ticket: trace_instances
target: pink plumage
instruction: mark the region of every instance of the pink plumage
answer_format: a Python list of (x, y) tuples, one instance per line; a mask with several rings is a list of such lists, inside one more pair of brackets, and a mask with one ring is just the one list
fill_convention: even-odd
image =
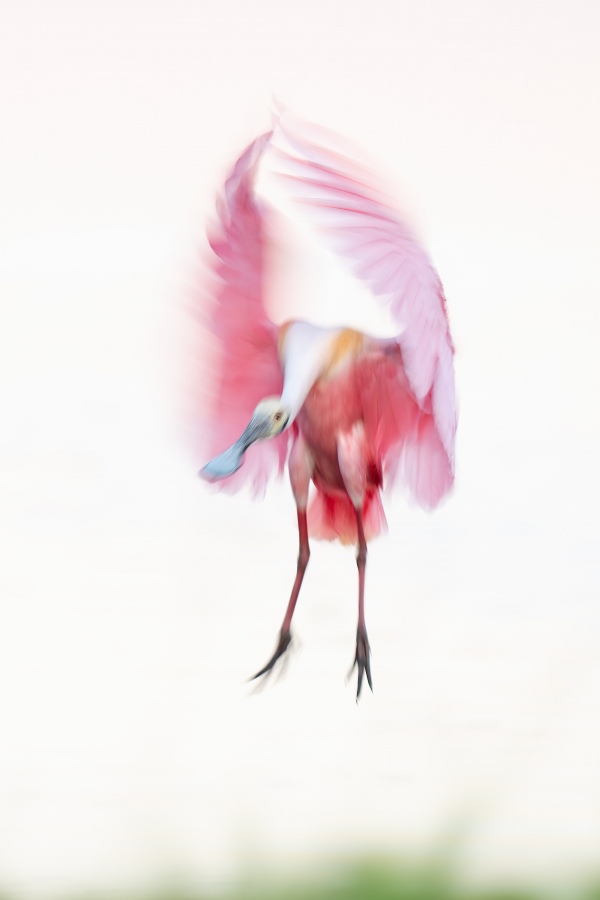
[[(238, 437), (256, 405), (263, 397), (282, 393), (283, 379), (277, 348), (277, 329), (267, 316), (264, 305), (264, 270), (266, 250), (266, 213), (253, 191), (256, 171), (272, 133), (267, 133), (254, 141), (239, 158), (217, 201), (218, 221), (209, 228), (208, 237), (213, 253), (214, 295), (207, 311), (209, 327), (215, 338), (211, 346), (213, 383), (204, 387), (210, 392), (208, 420), (204, 428), (204, 450), (210, 456), (230, 444)], [(248, 449), (244, 466), (220, 484), (225, 490), (234, 491), (248, 483), (255, 495), (262, 495), (273, 472), (283, 473), (288, 451), (289, 433), (269, 441), (255, 444)]]
[[(279, 125), (296, 154), (280, 152), (290, 171), (280, 176), (288, 185), (301, 213), (307, 216), (335, 251), (349, 262), (355, 276), (367, 283), (377, 300), (389, 308), (398, 327), (403, 369), (415, 399), (424, 413), (432, 413), (435, 427), (448, 461), (446, 473), (429, 429), (422, 431), (423, 459), (416, 448), (409, 452), (404, 474), (409, 489), (419, 504), (428, 507), (436, 506), (453, 482), (456, 411), (454, 381), (453, 350), (442, 284), (428, 257), (398, 213), (389, 206), (366, 171), (348, 157), (312, 143), (288, 123)], [(424, 486), (422, 469), (430, 464), (437, 472), (429, 490)], [(382, 428), (394, 418), (391, 411), (380, 418)]]
[[(213, 254), (213, 286), (208, 318), (214, 338), (212, 349), (211, 413), (205, 428), (209, 454), (216, 454), (200, 473), (233, 491), (248, 483), (257, 493), (263, 492), (271, 474), (282, 471), (289, 456), (290, 477), (297, 507), (300, 542), (298, 570), (276, 652), (258, 675), (268, 674), (289, 645), (291, 621), (309, 555), (308, 536), (358, 543), (359, 617), (355, 663), (358, 668), (358, 697), (364, 672), (371, 686), (369, 649), (364, 618), (364, 582), (367, 541), (386, 527), (381, 488), (400, 480), (420, 506), (433, 509), (453, 484), (456, 417), (452, 344), (442, 286), (435, 269), (403, 220), (363, 167), (331, 146), (335, 138), (283, 116), (274, 131), (256, 139), (238, 160), (217, 203), (218, 220), (208, 235)], [(269, 207), (254, 191), (258, 167), (267, 160), (273, 165), (289, 202), (370, 289), (376, 299), (388, 307), (399, 331), (396, 338), (377, 338), (346, 328), (323, 329), (298, 320), (276, 327), (265, 310), (265, 267), (268, 254)], [(309, 482), (317, 488), (308, 510)]]

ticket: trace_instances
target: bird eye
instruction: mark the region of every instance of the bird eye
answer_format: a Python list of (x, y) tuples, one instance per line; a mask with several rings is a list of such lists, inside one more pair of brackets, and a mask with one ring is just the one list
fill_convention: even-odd
[(274, 414), (274, 421), (276, 421), (277, 422), (281, 420), (282, 414), (279, 412), (278, 412)]

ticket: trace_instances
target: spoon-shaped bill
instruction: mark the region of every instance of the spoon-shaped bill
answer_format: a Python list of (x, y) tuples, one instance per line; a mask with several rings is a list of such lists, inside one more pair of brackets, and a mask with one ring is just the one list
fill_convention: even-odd
[(208, 481), (220, 480), (233, 474), (242, 466), (244, 453), (254, 442), (271, 436), (271, 423), (270, 416), (263, 412), (254, 414), (251, 420), (238, 440), (223, 452), (212, 459), (200, 470), (199, 476)]

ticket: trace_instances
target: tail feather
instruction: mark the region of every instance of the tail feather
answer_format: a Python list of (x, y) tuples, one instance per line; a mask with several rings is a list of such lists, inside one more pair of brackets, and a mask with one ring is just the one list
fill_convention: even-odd
[[(329, 494), (317, 489), (308, 509), (308, 523), (309, 535), (315, 539), (332, 541), (338, 539), (343, 544), (357, 543), (358, 539), (356, 512), (348, 496)], [(387, 530), (387, 523), (379, 491), (367, 493), (363, 508), (363, 522), (367, 542)]]

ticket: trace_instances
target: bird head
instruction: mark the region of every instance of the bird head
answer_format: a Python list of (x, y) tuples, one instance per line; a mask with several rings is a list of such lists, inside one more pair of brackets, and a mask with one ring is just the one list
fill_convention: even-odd
[(281, 403), (280, 398), (274, 397), (263, 399), (255, 409), (249, 427), (255, 422), (255, 428), (259, 431), (258, 436), (251, 441), (274, 437), (281, 433), (287, 425), (290, 417), (290, 413)]
[(212, 459), (200, 471), (200, 476), (209, 481), (216, 481), (230, 476), (242, 465), (244, 453), (251, 445), (257, 441), (275, 437), (281, 433), (287, 425), (291, 414), (281, 403), (280, 398), (271, 397), (263, 400), (256, 407), (249, 423), (242, 434), (235, 443), (222, 453)]

